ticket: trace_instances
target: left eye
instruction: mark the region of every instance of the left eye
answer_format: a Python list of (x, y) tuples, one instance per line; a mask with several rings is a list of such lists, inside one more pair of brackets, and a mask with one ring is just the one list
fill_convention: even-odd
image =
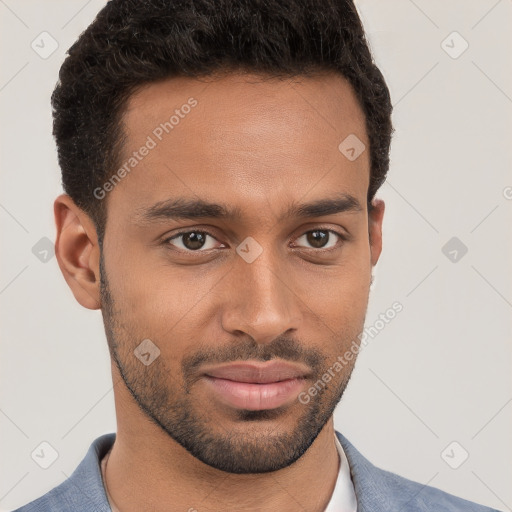
[[(314, 249), (330, 249), (335, 247), (337, 243), (336, 236), (339, 239), (343, 239), (342, 235), (332, 230), (322, 229), (318, 229), (309, 231), (300, 236), (297, 240), (305, 238), (306, 242)], [(336, 235), (333, 237), (330, 235)]]

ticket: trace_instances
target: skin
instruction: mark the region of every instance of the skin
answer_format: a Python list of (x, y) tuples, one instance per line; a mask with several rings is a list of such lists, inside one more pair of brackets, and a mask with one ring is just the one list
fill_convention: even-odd
[[(56, 253), (60, 268), (77, 301), (86, 308), (102, 310), (111, 355), (118, 434), (108, 462), (107, 485), (114, 502), (122, 512), (134, 510), (323, 511), (333, 492), (340, 462), (335, 448), (332, 412), (348, 382), (355, 358), (334, 375), (330, 384), (306, 405), (296, 400), (276, 411), (248, 414), (219, 403), (197, 371), (187, 370), (182, 364), (201, 354), (206, 362), (242, 360), (262, 361), (274, 357), (307, 363), (313, 374), (303, 385), (306, 391), (350, 346), (364, 326), (372, 269), (381, 254), (384, 201), (375, 199), (370, 213), (366, 204), (370, 165), (368, 149), (351, 162), (337, 148), (349, 134), (355, 134), (368, 147), (364, 115), (348, 82), (341, 76), (330, 74), (283, 80), (263, 80), (255, 75), (231, 74), (203, 80), (180, 78), (153, 83), (137, 91), (129, 101), (122, 121), (127, 135), (123, 159), (139, 148), (151, 133), (191, 96), (199, 102), (108, 195), (108, 217), (102, 256), (93, 222), (65, 193), (55, 200)], [(167, 219), (144, 224), (136, 214), (156, 202), (178, 197), (199, 198), (240, 208), (240, 219)], [(339, 193), (354, 196), (362, 209), (308, 218), (292, 217), (279, 220), (290, 204), (330, 198)], [(210, 231), (203, 254), (186, 248), (184, 237), (167, 240), (182, 229)], [(134, 355), (133, 350), (147, 337), (158, 346), (161, 355), (146, 367)], [(331, 252), (313, 245), (306, 233), (316, 230), (333, 230), (348, 237), (346, 241), (330, 233), (328, 247), (339, 246)], [(263, 252), (249, 264), (235, 250), (248, 235), (257, 241)]]

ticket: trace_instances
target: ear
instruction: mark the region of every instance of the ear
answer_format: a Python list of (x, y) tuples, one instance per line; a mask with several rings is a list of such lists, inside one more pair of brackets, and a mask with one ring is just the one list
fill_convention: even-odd
[(371, 203), (372, 207), (368, 214), (370, 250), (371, 252), (371, 262), (372, 266), (376, 266), (382, 250), (382, 227), (385, 204), (383, 200), (375, 199)]
[(67, 283), (77, 300), (83, 307), (94, 310), (100, 308), (100, 281), (99, 270), (100, 250), (96, 230), (91, 218), (81, 209), (76, 205), (69, 195), (63, 194), (56, 198), (54, 205), (54, 214), (57, 231), (55, 245), (55, 252), (60, 269)]

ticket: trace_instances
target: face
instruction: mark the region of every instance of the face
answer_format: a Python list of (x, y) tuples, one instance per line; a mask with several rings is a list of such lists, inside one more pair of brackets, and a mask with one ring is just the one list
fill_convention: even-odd
[[(329, 368), (347, 351), (363, 329), (373, 266), (379, 258), (383, 202), (369, 215), (366, 202), (369, 179), (369, 150), (350, 160), (337, 147), (352, 133), (368, 148), (364, 116), (348, 83), (340, 76), (328, 75), (293, 80), (265, 80), (251, 75), (230, 75), (202, 81), (184, 78), (163, 81), (146, 86), (131, 97), (123, 121), (127, 137), (121, 160), (127, 170), (108, 192), (108, 217), (101, 260), (101, 305), (110, 351), (126, 386), (141, 412), (200, 461), (226, 472), (241, 473), (270, 472), (290, 465), (308, 449), (331, 416), (348, 382), (355, 358), (331, 375), (328, 385), (317, 385)], [(317, 383), (316, 393), (307, 393)]]

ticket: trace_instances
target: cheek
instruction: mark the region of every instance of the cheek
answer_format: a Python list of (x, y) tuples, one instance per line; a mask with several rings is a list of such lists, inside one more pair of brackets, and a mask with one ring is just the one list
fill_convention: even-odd
[(357, 316), (357, 312), (366, 307), (371, 277), (370, 249), (367, 242), (349, 243), (337, 262), (325, 266), (300, 263), (293, 268), (289, 275), (290, 283), (296, 283), (296, 287), (301, 290), (301, 297), (305, 298), (306, 303), (333, 314), (346, 312), (348, 317)]
[[(132, 253), (121, 260), (109, 272), (108, 278), (115, 303), (115, 309), (122, 318), (124, 329), (132, 335), (153, 338), (166, 345), (171, 339), (174, 348), (180, 340), (185, 339), (204, 322), (204, 308), (215, 295), (215, 285), (222, 276), (223, 272), (212, 267), (210, 271), (201, 271), (198, 267), (190, 266), (176, 267), (166, 264), (164, 257), (152, 258), (148, 255)], [(224, 273), (230, 270), (225, 268)]]
[[(317, 333), (323, 332), (326, 337), (332, 340), (333, 349), (337, 351), (342, 350), (354, 340), (363, 329), (367, 309), (371, 274), (370, 252), (367, 244), (362, 243), (347, 250), (340, 264), (332, 267), (327, 267), (322, 270), (317, 270), (316, 274), (303, 272), (301, 277), (304, 284), (301, 295), (314, 314), (310, 316), (311, 322), (315, 322)], [(318, 315), (315, 321), (314, 315)]]

